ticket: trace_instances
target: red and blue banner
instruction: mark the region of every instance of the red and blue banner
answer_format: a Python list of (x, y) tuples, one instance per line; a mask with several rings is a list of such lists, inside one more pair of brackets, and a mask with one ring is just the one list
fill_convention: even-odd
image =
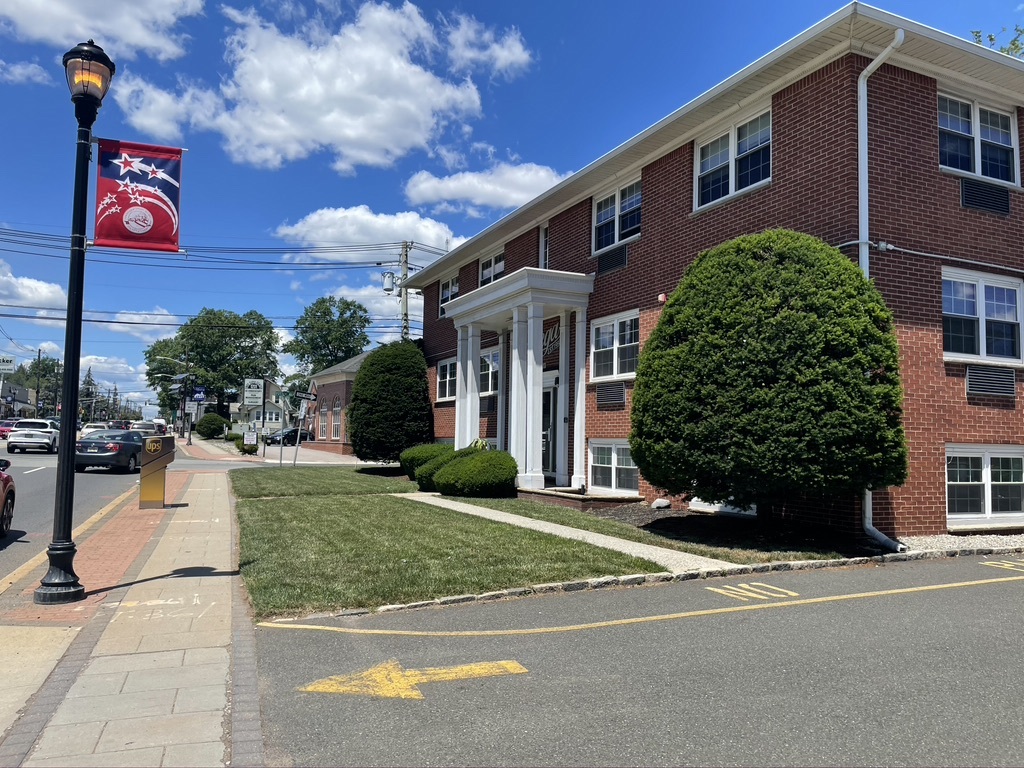
[(94, 245), (98, 247), (167, 251), (179, 251), (179, 224), (181, 168), (182, 150), (99, 138), (99, 154)]

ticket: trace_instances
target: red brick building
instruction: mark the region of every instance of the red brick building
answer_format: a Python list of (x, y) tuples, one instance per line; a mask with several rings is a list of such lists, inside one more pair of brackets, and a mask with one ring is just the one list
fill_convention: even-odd
[(346, 410), (351, 401), (352, 389), (356, 374), (369, 352), (364, 352), (351, 358), (314, 374), (310, 377), (316, 389), (317, 400), (310, 402), (310, 409), (307, 414), (306, 423), (314, 439), (305, 446), (345, 455), (352, 455), (353, 451), (349, 437), (346, 418)]
[(807, 232), (843, 250), (875, 282), (897, 319), (911, 467), (907, 484), (834, 505), (835, 524), (864, 530), (891, 547), (891, 537), (955, 530), (1024, 527), (1024, 409), (1016, 404), (1024, 379), (1020, 326), (1024, 305), (1024, 201), (1020, 179), (1024, 62), (865, 5), (852, 3), (639, 134), (414, 275), (408, 285), (424, 293), (424, 338), (438, 435), (460, 446), (484, 435), (517, 458), (521, 490), (558, 486), (653, 499), (660, 495), (637, 471), (628, 453), (629, 409), (637, 355), (660, 315), (661, 302), (699, 253), (732, 237), (778, 227)]

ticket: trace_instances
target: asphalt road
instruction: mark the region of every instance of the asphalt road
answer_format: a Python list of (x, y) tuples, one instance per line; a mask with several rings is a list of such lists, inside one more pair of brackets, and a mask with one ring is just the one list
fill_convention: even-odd
[[(514, 600), (302, 622), (347, 630), (339, 632), (281, 626), (256, 628), (263, 722), (269, 765), (360, 766), (885, 765), (1024, 765), (1024, 665), (1021, 660), (1024, 613), (1024, 555), (919, 561), (849, 568), (771, 573), (652, 586), (531, 597)], [(371, 681), (345, 678), (386, 664)], [(423, 698), (380, 698), (378, 694), (409, 695), (413, 689)], [(300, 691), (319, 681), (322, 693)], [(504, 672), (484, 665), (506, 661)]]

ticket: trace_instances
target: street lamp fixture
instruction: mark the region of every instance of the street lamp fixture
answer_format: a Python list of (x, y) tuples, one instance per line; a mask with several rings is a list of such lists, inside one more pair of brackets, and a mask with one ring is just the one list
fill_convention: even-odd
[(115, 64), (93, 40), (74, 47), (62, 57), (78, 124), (65, 339), (65, 360), (62, 395), (64, 417), (60, 425), (55, 497), (53, 538), (47, 551), (50, 567), (33, 595), (36, 604), (64, 604), (84, 599), (85, 589), (74, 572), (73, 563), (76, 549), (72, 536), (75, 470), (75, 449), (79, 403), (79, 390), (89, 174), (93, 123), (115, 72)]
[[(181, 425), (179, 433), (179, 437), (185, 437), (185, 423), (187, 415), (185, 409), (188, 389), (187, 384), (190, 379), (194, 379), (194, 374), (188, 372), (193, 364), (188, 362), (165, 356), (156, 355), (155, 358), (169, 361), (185, 367), (186, 371), (185, 373), (169, 376), (180, 383), (177, 386), (180, 394), (181, 410)], [(191, 420), (189, 420), (188, 431), (186, 441), (186, 445), (192, 445), (191, 436)], [(160, 377), (168, 374), (156, 374)]]

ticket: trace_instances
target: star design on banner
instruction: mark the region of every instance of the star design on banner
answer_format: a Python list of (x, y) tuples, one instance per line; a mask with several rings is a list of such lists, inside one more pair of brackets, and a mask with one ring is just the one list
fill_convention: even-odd
[(120, 175), (122, 176), (126, 173), (130, 172), (141, 173), (141, 169), (137, 165), (141, 163), (142, 158), (131, 158), (128, 153), (122, 153), (121, 158), (112, 160), (112, 162), (120, 167)]

